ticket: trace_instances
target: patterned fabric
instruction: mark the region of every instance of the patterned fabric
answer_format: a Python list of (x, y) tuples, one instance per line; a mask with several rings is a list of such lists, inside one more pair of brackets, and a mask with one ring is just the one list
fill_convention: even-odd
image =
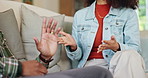
[(16, 77), (18, 66), (18, 61), (11, 52), (10, 50), (6, 44), (6, 38), (5, 40), (2, 32), (1, 30), (0, 32), (0, 76), (3, 77), (7, 77), (7, 76), (11, 78)]
[[(19, 70), (22, 68), (19, 62), (12, 53), (8, 47), (6, 43), (6, 40), (3, 35), (2, 31), (0, 31), (0, 78), (5, 77), (16, 78), (14, 77), (19, 76), (22, 71), (23, 70)], [(38, 56), (36, 59), (36, 60), (42, 64), (47, 68), (48, 68), (48, 63), (47, 65), (40, 60)]]

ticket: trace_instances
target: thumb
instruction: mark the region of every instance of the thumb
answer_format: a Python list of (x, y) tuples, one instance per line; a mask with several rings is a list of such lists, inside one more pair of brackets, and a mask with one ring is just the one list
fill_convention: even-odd
[(36, 46), (38, 46), (39, 41), (36, 37), (32, 38), (34, 39)]
[(112, 35), (111, 38), (111, 40), (116, 40), (114, 35)]

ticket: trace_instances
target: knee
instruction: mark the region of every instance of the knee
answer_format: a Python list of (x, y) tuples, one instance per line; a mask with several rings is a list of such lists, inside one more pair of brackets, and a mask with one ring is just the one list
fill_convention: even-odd
[(123, 57), (126, 56), (127, 58), (127, 56), (131, 57), (135, 56), (133, 57), (141, 57), (139, 53), (137, 51), (133, 50), (124, 50), (126, 51), (121, 51), (121, 53)]
[(90, 66), (90, 71), (91, 69), (93, 74), (94, 73), (95, 75), (95, 72), (97, 76), (98, 74), (98, 77), (103, 78), (113, 78), (113, 77), (110, 71), (107, 69), (97, 66)]

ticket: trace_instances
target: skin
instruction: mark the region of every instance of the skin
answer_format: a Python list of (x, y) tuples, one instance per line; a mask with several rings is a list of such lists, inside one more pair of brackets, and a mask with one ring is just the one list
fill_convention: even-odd
[(106, 0), (97, 0), (97, 4), (101, 5), (106, 4), (107, 4)]
[(59, 34), (64, 35), (61, 37), (59, 37), (59, 44), (63, 44), (65, 46), (71, 46), (71, 50), (76, 50), (77, 49), (77, 45), (73, 37), (69, 34), (62, 31), (61, 30)]
[(35, 60), (31, 60), (33, 61), (26, 61), (22, 62), (22, 70), (23, 68), (22, 72), (22, 76), (35, 76), (47, 74), (48, 71), (47, 70), (44, 66)]
[(40, 50), (40, 52), (45, 59), (50, 59), (56, 52), (58, 45), (57, 43), (58, 39), (58, 33), (60, 32), (61, 28), (58, 28), (56, 31), (55, 29), (57, 25), (57, 24), (56, 20), (52, 26), (53, 19), (49, 19), (51, 20), (49, 21), (47, 27), (46, 24), (46, 18), (43, 22), (42, 31), (42, 33), (40, 41), (36, 38), (34, 38), (35, 44), (36, 42), (36, 46), (38, 50), (39, 52)]
[[(59, 27), (56, 31), (55, 29), (57, 25), (57, 22), (52, 19), (51, 18), (48, 22), (48, 24), (46, 24), (47, 22), (46, 18), (45, 20), (44, 18), (42, 26), (41, 39), (39, 40), (35, 37), (34, 36), (34, 40), (36, 44), (37, 49), (40, 53), (42, 58), (47, 59), (51, 59), (52, 57), (56, 52), (58, 45), (57, 43), (58, 39), (58, 34), (61, 29)], [(31, 60), (33, 61), (27, 61), (21, 62), (22, 64), (22, 75), (25, 76), (34, 76), (47, 74), (47, 69), (41, 64), (35, 60)], [(53, 21), (54, 23), (52, 26)]]
[[(60, 31), (59, 35), (60, 34), (64, 36), (60, 37), (59, 38), (59, 42), (57, 43), (62, 44), (65, 46), (70, 46), (72, 51), (75, 51), (77, 49), (77, 45), (75, 40), (74, 39), (70, 34)], [(112, 35), (110, 40), (102, 40), (102, 43), (105, 43), (103, 44), (98, 45), (98, 49), (97, 53), (98, 53), (106, 49), (110, 49), (114, 51), (117, 51), (119, 47), (119, 45), (114, 36), (113, 37)], [(102, 5), (103, 4), (107, 4), (106, 0), (97, 0), (97, 4)]]

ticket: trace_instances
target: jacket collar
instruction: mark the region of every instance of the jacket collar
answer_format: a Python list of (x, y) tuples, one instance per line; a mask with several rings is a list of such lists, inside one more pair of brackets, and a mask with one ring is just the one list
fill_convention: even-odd
[[(95, 19), (95, 12), (96, 2), (96, 0), (93, 4), (88, 7), (88, 10), (86, 16), (86, 20)], [(108, 15), (116, 15), (114, 16), (118, 15), (119, 11), (120, 10), (112, 7), (111, 7)]]

